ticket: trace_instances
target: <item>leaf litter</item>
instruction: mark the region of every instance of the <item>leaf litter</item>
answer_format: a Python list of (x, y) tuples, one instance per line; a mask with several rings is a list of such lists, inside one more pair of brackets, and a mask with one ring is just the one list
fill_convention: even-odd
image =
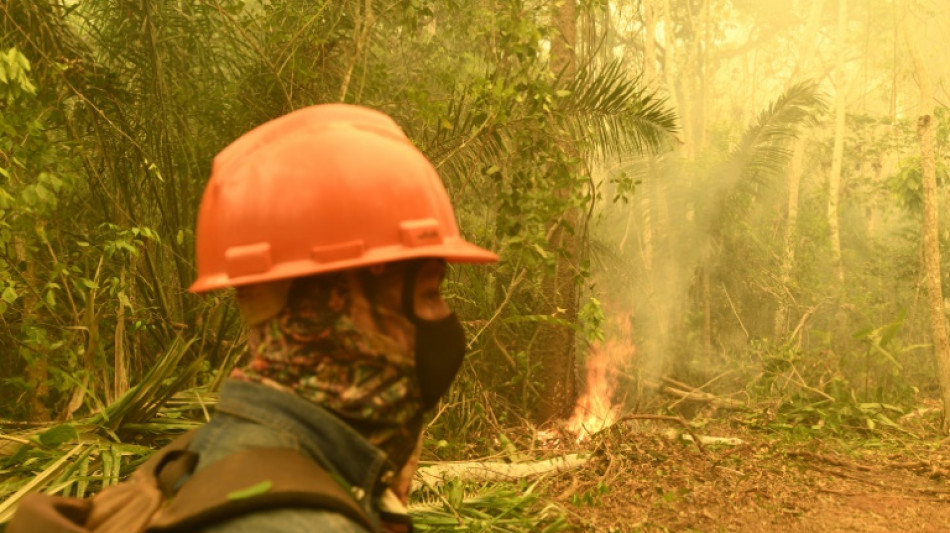
[(728, 436), (730, 445), (713, 445), (701, 450), (681, 431), (675, 439), (657, 421), (645, 420), (615, 426), (591, 439), (593, 456), (588, 467), (552, 481), (546, 489), (567, 511), (573, 528), (590, 531), (809, 532), (950, 531), (950, 486), (947, 481), (950, 470), (950, 450), (946, 441), (905, 440), (857, 435), (850, 438), (827, 435), (811, 439), (730, 424), (704, 427), (704, 431)]
[[(688, 423), (676, 416), (626, 415), (613, 425), (580, 442), (571, 437), (542, 443), (534, 427), (491, 428), (511, 437), (497, 441), (502, 453), (489, 458), (493, 461), (545, 464), (558, 457), (583, 456), (581, 467), (536, 471), (522, 479), (457, 481), (437, 487), (427, 482), (409, 504), (421, 530), (486, 531), (680, 531), (807, 532), (950, 531), (950, 439), (942, 440), (934, 426), (901, 419), (900, 431), (893, 428), (840, 430), (788, 427), (740, 419)], [(87, 496), (125, 476), (177, 432), (204, 422), (215, 396), (184, 391), (173, 396), (151, 419), (139, 419), (118, 428), (125, 442), (107, 442), (91, 420), (77, 421), (70, 427), (3, 428), (5, 449), (0, 450), (0, 521), (7, 520), (17, 498), (29, 490)]]

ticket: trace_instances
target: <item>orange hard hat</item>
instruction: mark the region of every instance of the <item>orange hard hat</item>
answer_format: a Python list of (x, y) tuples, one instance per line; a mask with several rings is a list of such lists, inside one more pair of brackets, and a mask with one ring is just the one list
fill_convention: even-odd
[(442, 258), (450, 262), (493, 262), (498, 255), (465, 241), (460, 236), (450, 201), (436, 170), (390, 117), (380, 112), (354, 105), (328, 104), (304, 108), (264, 124), (243, 135), (217, 155), (199, 210), (196, 237), (198, 278), (189, 289), (194, 292), (268, 282), (407, 259), (428, 257)]

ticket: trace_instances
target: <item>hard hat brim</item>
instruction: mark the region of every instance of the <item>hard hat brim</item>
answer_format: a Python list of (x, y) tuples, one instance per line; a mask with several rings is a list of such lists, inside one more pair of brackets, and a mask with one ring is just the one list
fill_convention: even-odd
[(397, 261), (422, 258), (439, 258), (451, 263), (496, 263), (499, 259), (497, 254), (461, 239), (453, 239), (438, 245), (413, 247), (395, 246), (382, 247), (370, 250), (362, 256), (329, 264), (307, 259), (275, 264), (270, 270), (250, 275), (231, 277), (225, 272), (203, 276), (190, 286), (189, 292), (200, 293), (218, 289), (269, 282), (357, 268)]

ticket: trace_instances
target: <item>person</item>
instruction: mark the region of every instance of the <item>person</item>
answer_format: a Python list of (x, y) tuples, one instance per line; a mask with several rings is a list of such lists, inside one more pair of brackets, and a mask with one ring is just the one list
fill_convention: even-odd
[[(223, 384), (212, 419), (195, 434), (188, 448), (199, 456), (196, 472), (240, 451), (261, 448), (290, 448), (318, 463), (350, 492), (375, 525), (390, 531), (409, 530), (404, 507), (418, 454), (425, 415), (447, 390), (460, 367), (466, 346), (464, 329), (440, 293), (447, 262), (489, 263), (499, 257), (461, 238), (451, 203), (436, 170), (388, 115), (368, 108), (343, 104), (326, 104), (303, 108), (261, 125), (237, 139), (214, 159), (211, 177), (200, 204), (196, 234), (197, 279), (189, 290), (200, 293), (234, 287), (238, 306), (248, 326), (248, 355)], [(250, 513), (203, 528), (208, 533), (331, 531), (344, 532), (366, 531), (365, 527), (340, 513), (314, 508), (279, 508)]]

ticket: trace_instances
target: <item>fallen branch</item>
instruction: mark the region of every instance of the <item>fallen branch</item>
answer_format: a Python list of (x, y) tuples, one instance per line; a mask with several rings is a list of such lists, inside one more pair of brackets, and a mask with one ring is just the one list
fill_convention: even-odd
[(441, 485), (448, 481), (457, 480), (477, 482), (492, 481), (511, 481), (551, 473), (558, 473), (577, 468), (586, 464), (590, 458), (576, 454), (570, 454), (545, 460), (517, 463), (508, 463), (497, 461), (473, 461), (442, 463), (438, 463), (421, 467), (416, 471), (414, 478), (414, 486), (425, 485), (434, 487)]
[[(699, 435), (698, 437), (700, 443), (704, 445), (714, 445), (737, 446), (745, 445), (745, 441), (741, 439), (732, 437), (716, 437), (703, 435)], [(694, 438), (697, 438), (690, 434), (682, 434), (673, 429), (662, 432), (664, 436), (670, 439), (681, 439), (690, 442), (694, 442)]]
[(0, 429), (5, 428), (26, 428), (49, 427), (55, 426), (59, 422), (30, 422), (7, 420), (0, 420)]
[(0, 434), (0, 440), (5, 440), (14, 442), (25, 445), (30, 444), (30, 440), (24, 439), (10, 435)]
[[(721, 378), (734, 372), (734, 370), (730, 369), (719, 374), (698, 387), (693, 387), (690, 392), (705, 392), (704, 389)], [(686, 398), (680, 398), (669, 405), (671, 409), (680, 403), (686, 400)]]
[(658, 383), (647, 379), (642, 380), (645, 385), (673, 397), (677, 398), (677, 402), (688, 401), (693, 401), (703, 403), (707, 403), (714, 407), (719, 408), (735, 410), (742, 410), (746, 408), (742, 402), (727, 398), (722, 398), (713, 394), (701, 391), (695, 388), (667, 377), (662, 377), (663, 384)]
[(684, 418), (676, 416), (655, 415), (639, 414), (631, 414), (619, 418), (614, 425), (615, 425), (628, 420), (647, 420), (670, 421), (680, 424), (692, 438), (692, 442), (694, 442), (701, 453), (706, 454), (706, 451), (703, 442), (696, 435)]

